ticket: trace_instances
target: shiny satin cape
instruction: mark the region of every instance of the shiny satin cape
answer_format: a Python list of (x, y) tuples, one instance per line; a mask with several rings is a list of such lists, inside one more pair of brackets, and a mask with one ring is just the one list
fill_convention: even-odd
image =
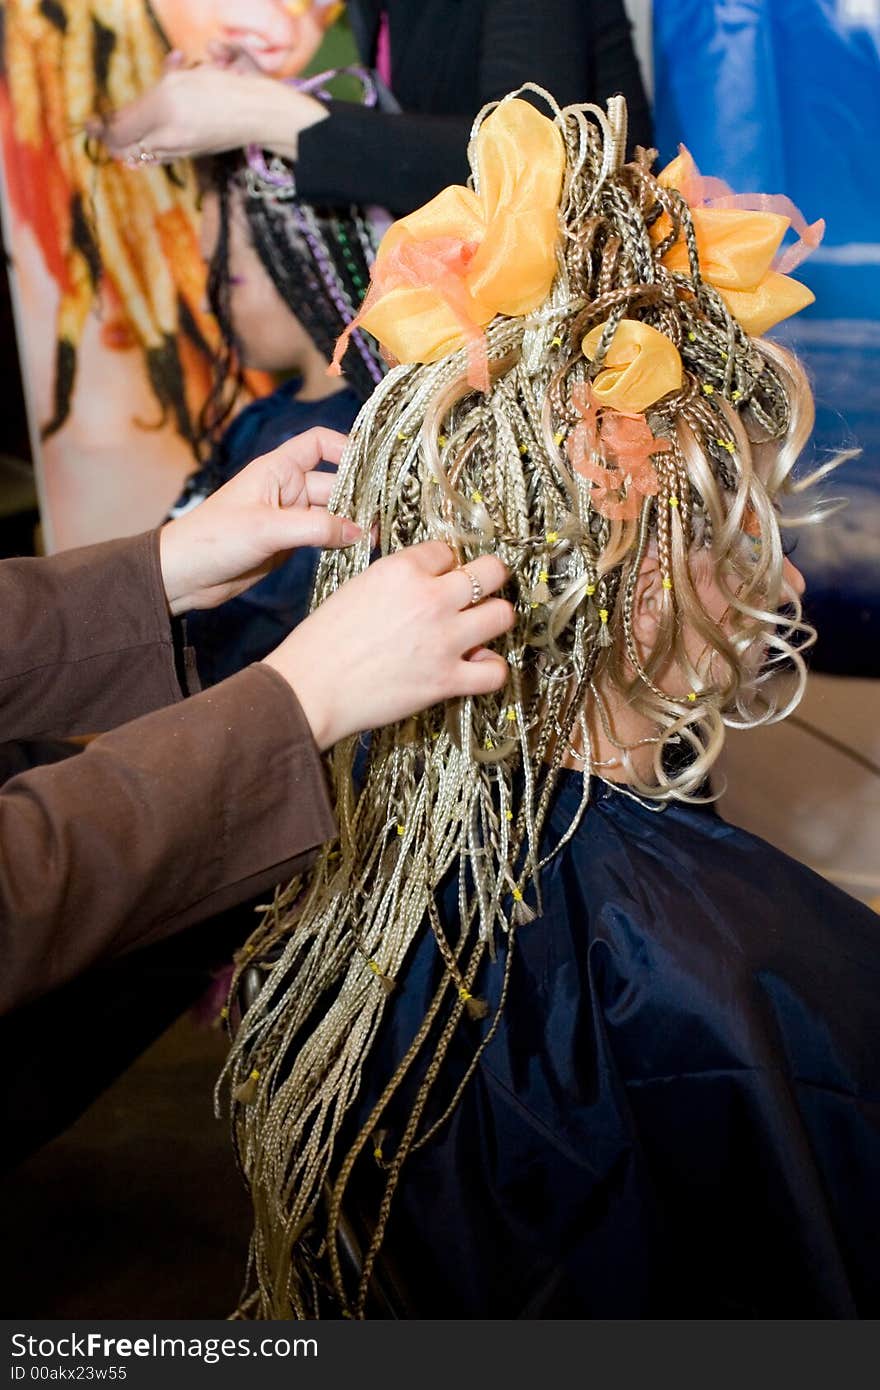
[[(880, 921), (873, 912), (755, 837), (727, 825), (712, 810), (670, 806), (658, 813), (600, 784), (577, 834), (542, 874), (545, 915), (517, 932), (509, 999), (500, 1025), (450, 1121), (405, 1164), (386, 1239), (387, 1260), (410, 1317), (519, 1318), (655, 1317), (854, 1317), (880, 1314)], [(399, 981), (368, 1069), (362, 1114), (416, 1031), (439, 975), (433, 943), (424, 937)], [(421, 1129), (441, 1113), (489, 1020), (463, 1021)], [(374, 1210), (383, 1174), (366, 1155), (357, 1167), (348, 1211), (355, 1216)], [(577, 805), (581, 779), (566, 772), (549, 831), (558, 840)], [(409, 1112), (411, 1083), (389, 1112), (388, 1154)], [(477, 986), (495, 1009), (502, 970), (488, 966)], [(446, 921), (456, 923), (454, 887), (444, 901)]]

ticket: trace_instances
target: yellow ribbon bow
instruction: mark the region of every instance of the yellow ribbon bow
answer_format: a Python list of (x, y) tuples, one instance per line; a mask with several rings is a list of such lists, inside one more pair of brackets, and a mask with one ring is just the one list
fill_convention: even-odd
[[(763, 195), (733, 195), (720, 180), (702, 179), (689, 152), (683, 146), (680, 153), (657, 177), (661, 186), (679, 191), (690, 205), (702, 277), (714, 287), (747, 333), (756, 337), (813, 302), (815, 297), (806, 286), (772, 267), (788, 227), (801, 216), (788, 199)], [(681, 236), (661, 259), (670, 270), (690, 273), (686, 243)], [(801, 237), (807, 250), (818, 244), (825, 229), (821, 220), (808, 228), (804, 223)], [(655, 244), (669, 234), (670, 222), (665, 214), (651, 229)], [(706, 194), (713, 197), (716, 206), (699, 206)], [(750, 202), (763, 205), (758, 209), (731, 205)], [(772, 205), (787, 208), (787, 214), (772, 210)]]
[[(432, 363), (464, 346), (469, 346), (469, 382), (480, 389), (488, 390), (488, 363), (483, 330), (497, 314), (522, 317), (540, 305), (549, 293), (556, 270), (557, 213), (565, 163), (563, 139), (555, 123), (522, 99), (512, 99), (498, 106), (482, 124), (475, 140), (476, 191), (452, 184), (419, 209), (391, 225), (380, 244), (373, 270), (371, 288), (354, 325), (367, 329), (399, 363)], [(333, 366), (338, 368), (351, 329), (338, 342)]]
[[(592, 395), (597, 405), (630, 414), (640, 414), (662, 397), (682, 386), (682, 362), (677, 349), (665, 334), (638, 320), (623, 319), (618, 326), (603, 359), (603, 368), (592, 382)], [(607, 325), (606, 320), (592, 329), (582, 341), (582, 351), (589, 360), (593, 360), (600, 337)]]

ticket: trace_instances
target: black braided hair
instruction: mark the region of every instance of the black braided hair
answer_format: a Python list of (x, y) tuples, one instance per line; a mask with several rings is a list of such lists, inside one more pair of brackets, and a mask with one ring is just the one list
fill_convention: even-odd
[[(209, 269), (208, 296), (223, 333), (225, 347), (215, 363), (214, 384), (201, 418), (206, 437), (215, 441), (231, 410), (241, 384), (240, 355), (231, 314), (229, 257), (232, 192), (239, 194), (252, 243), (280, 297), (304, 327), (321, 355), (331, 360), (337, 339), (354, 317), (368, 289), (375, 244), (371, 226), (360, 207), (314, 207), (294, 198), (273, 195), (270, 188), (248, 180), (240, 154), (203, 161), (200, 170), (203, 187), (217, 192), (219, 200), (219, 236)], [(343, 363), (346, 380), (361, 401), (367, 400), (386, 369), (376, 344), (365, 333), (355, 333)]]

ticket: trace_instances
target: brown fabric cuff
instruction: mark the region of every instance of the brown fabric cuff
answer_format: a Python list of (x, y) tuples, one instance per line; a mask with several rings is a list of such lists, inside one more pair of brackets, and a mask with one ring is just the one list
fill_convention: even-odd
[(0, 563), (0, 598), (3, 614), (4, 661), (0, 681), (0, 722), (4, 739), (70, 735), (104, 730), (183, 698), (175, 670), (174, 646), (159, 562), (159, 530), (140, 535), (68, 551), (47, 558), (10, 560)]

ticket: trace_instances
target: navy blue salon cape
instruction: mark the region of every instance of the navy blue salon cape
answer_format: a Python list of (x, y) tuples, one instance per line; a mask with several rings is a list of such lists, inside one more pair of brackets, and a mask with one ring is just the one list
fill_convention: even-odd
[[(509, 997), (497, 1029), (450, 1120), (405, 1163), (384, 1246), (407, 1316), (430, 1318), (855, 1317), (880, 1315), (880, 917), (806, 868), (706, 809), (673, 805), (658, 811), (596, 782), (592, 801), (574, 838), (542, 873), (544, 915), (516, 932)], [(369, 1063), (361, 1119), (417, 1030), (439, 976), (436, 947), (422, 938), (389, 1001), (377, 1051)], [(491, 1021), (461, 1020), (443, 1082), (431, 1094), (420, 1133), (439, 1117)], [(369, 1225), (384, 1179), (368, 1147), (357, 1168), (348, 1210)], [(581, 776), (565, 772), (548, 831), (558, 841), (579, 804)], [(387, 1157), (411, 1110), (411, 1081), (382, 1121)], [(496, 1010), (504, 942), (496, 965), (487, 964), (475, 986)], [(447, 893), (444, 916), (454, 939), (456, 894)]]

